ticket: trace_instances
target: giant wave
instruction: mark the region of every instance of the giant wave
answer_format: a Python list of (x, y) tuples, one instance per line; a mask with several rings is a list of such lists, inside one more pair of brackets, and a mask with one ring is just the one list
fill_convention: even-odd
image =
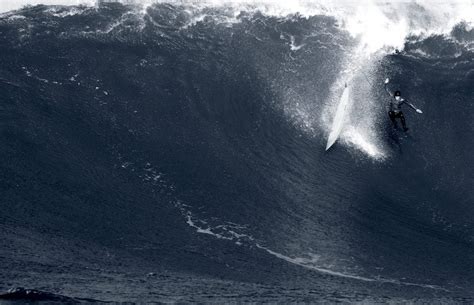
[[(271, 3), (194, 3), (178, 2), (142, 6), (111, 3), (98, 6), (32, 6), (0, 15), (1, 158), (2, 208), (0, 223), (5, 244), (1, 249), (3, 289), (19, 286), (38, 288), (38, 277), (46, 278), (41, 287), (76, 297), (110, 300), (108, 280), (121, 288), (114, 301), (207, 301), (210, 294), (226, 300), (309, 301), (320, 299), (347, 301), (426, 298), (454, 298), (459, 301), (472, 296), (474, 226), (472, 148), (473, 52), (472, 5), (459, 3), (428, 6), (421, 3), (367, 4), (360, 6), (299, 3), (297, 7)], [(425, 112), (422, 117), (406, 113), (411, 136), (403, 136), (391, 129), (386, 113), (387, 96), (381, 83), (386, 76)], [(328, 154), (324, 151), (327, 133), (345, 81), (352, 85), (352, 105), (340, 140)], [(185, 297), (188, 287), (204, 291), (195, 298)], [(163, 293), (148, 295), (140, 280)], [(90, 290), (79, 289), (83, 277), (92, 282)], [(64, 271), (71, 275), (67, 284), (61, 276)]]

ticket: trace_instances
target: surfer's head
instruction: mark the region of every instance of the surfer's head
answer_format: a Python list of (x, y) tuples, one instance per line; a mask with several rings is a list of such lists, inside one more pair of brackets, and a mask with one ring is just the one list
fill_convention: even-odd
[(399, 100), (401, 97), (401, 92), (397, 90), (396, 92), (395, 90), (394, 96), (396, 100)]

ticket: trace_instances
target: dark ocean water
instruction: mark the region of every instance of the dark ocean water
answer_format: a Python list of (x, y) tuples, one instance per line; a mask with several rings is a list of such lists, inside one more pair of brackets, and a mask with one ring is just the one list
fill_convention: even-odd
[[(410, 132), (407, 136), (391, 128), (382, 102), (370, 108), (358, 102), (349, 115), (355, 128), (373, 130), (366, 148), (375, 146), (381, 157), (342, 140), (325, 153), (327, 131), (321, 118), (325, 113), (348, 54), (358, 43), (334, 18), (321, 15), (276, 17), (257, 12), (235, 14), (224, 8), (204, 8), (198, 20), (186, 7), (158, 4), (139, 12), (133, 7), (111, 4), (96, 8), (34, 6), (0, 16), (0, 266), (0, 290), (21, 287), (43, 291), (46, 298), (83, 298), (110, 301), (213, 302), (403, 302), (473, 302), (474, 272), (474, 136), (474, 51), (474, 30), (460, 22), (448, 35), (409, 36), (401, 53), (378, 55), (377, 64), (365, 68), (373, 85), (367, 90), (376, 101), (388, 101), (381, 84), (385, 76), (425, 113), (421, 116), (405, 110)], [(355, 80), (354, 92), (360, 96), (365, 83), (360, 74)]]

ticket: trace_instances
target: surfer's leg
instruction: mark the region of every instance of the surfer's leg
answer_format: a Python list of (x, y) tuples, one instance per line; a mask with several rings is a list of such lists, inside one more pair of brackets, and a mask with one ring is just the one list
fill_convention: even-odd
[(388, 111), (389, 117), (395, 128), (397, 128), (397, 123), (395, 117), (396, 119), (395, 113), (393, 111), (389, 111), (389, 113)]
[(407, 131), (408, 129), (406, 125), (406, 121), (404, 116), (402, 112), (400, 112), (399, 115), (402, 125), (404, 131)]

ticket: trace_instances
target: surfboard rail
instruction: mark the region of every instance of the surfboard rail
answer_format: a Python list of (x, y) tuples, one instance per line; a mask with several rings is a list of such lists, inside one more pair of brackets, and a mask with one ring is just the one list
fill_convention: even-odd
[(350, 90), (347, 84), (340, 99), (333, 121), (330, 133), (327, 140), (326, 151), (336, 142), (342, 130), (346, 113), (346, 110), (349, 104), (350, 99), (349, 96)]

